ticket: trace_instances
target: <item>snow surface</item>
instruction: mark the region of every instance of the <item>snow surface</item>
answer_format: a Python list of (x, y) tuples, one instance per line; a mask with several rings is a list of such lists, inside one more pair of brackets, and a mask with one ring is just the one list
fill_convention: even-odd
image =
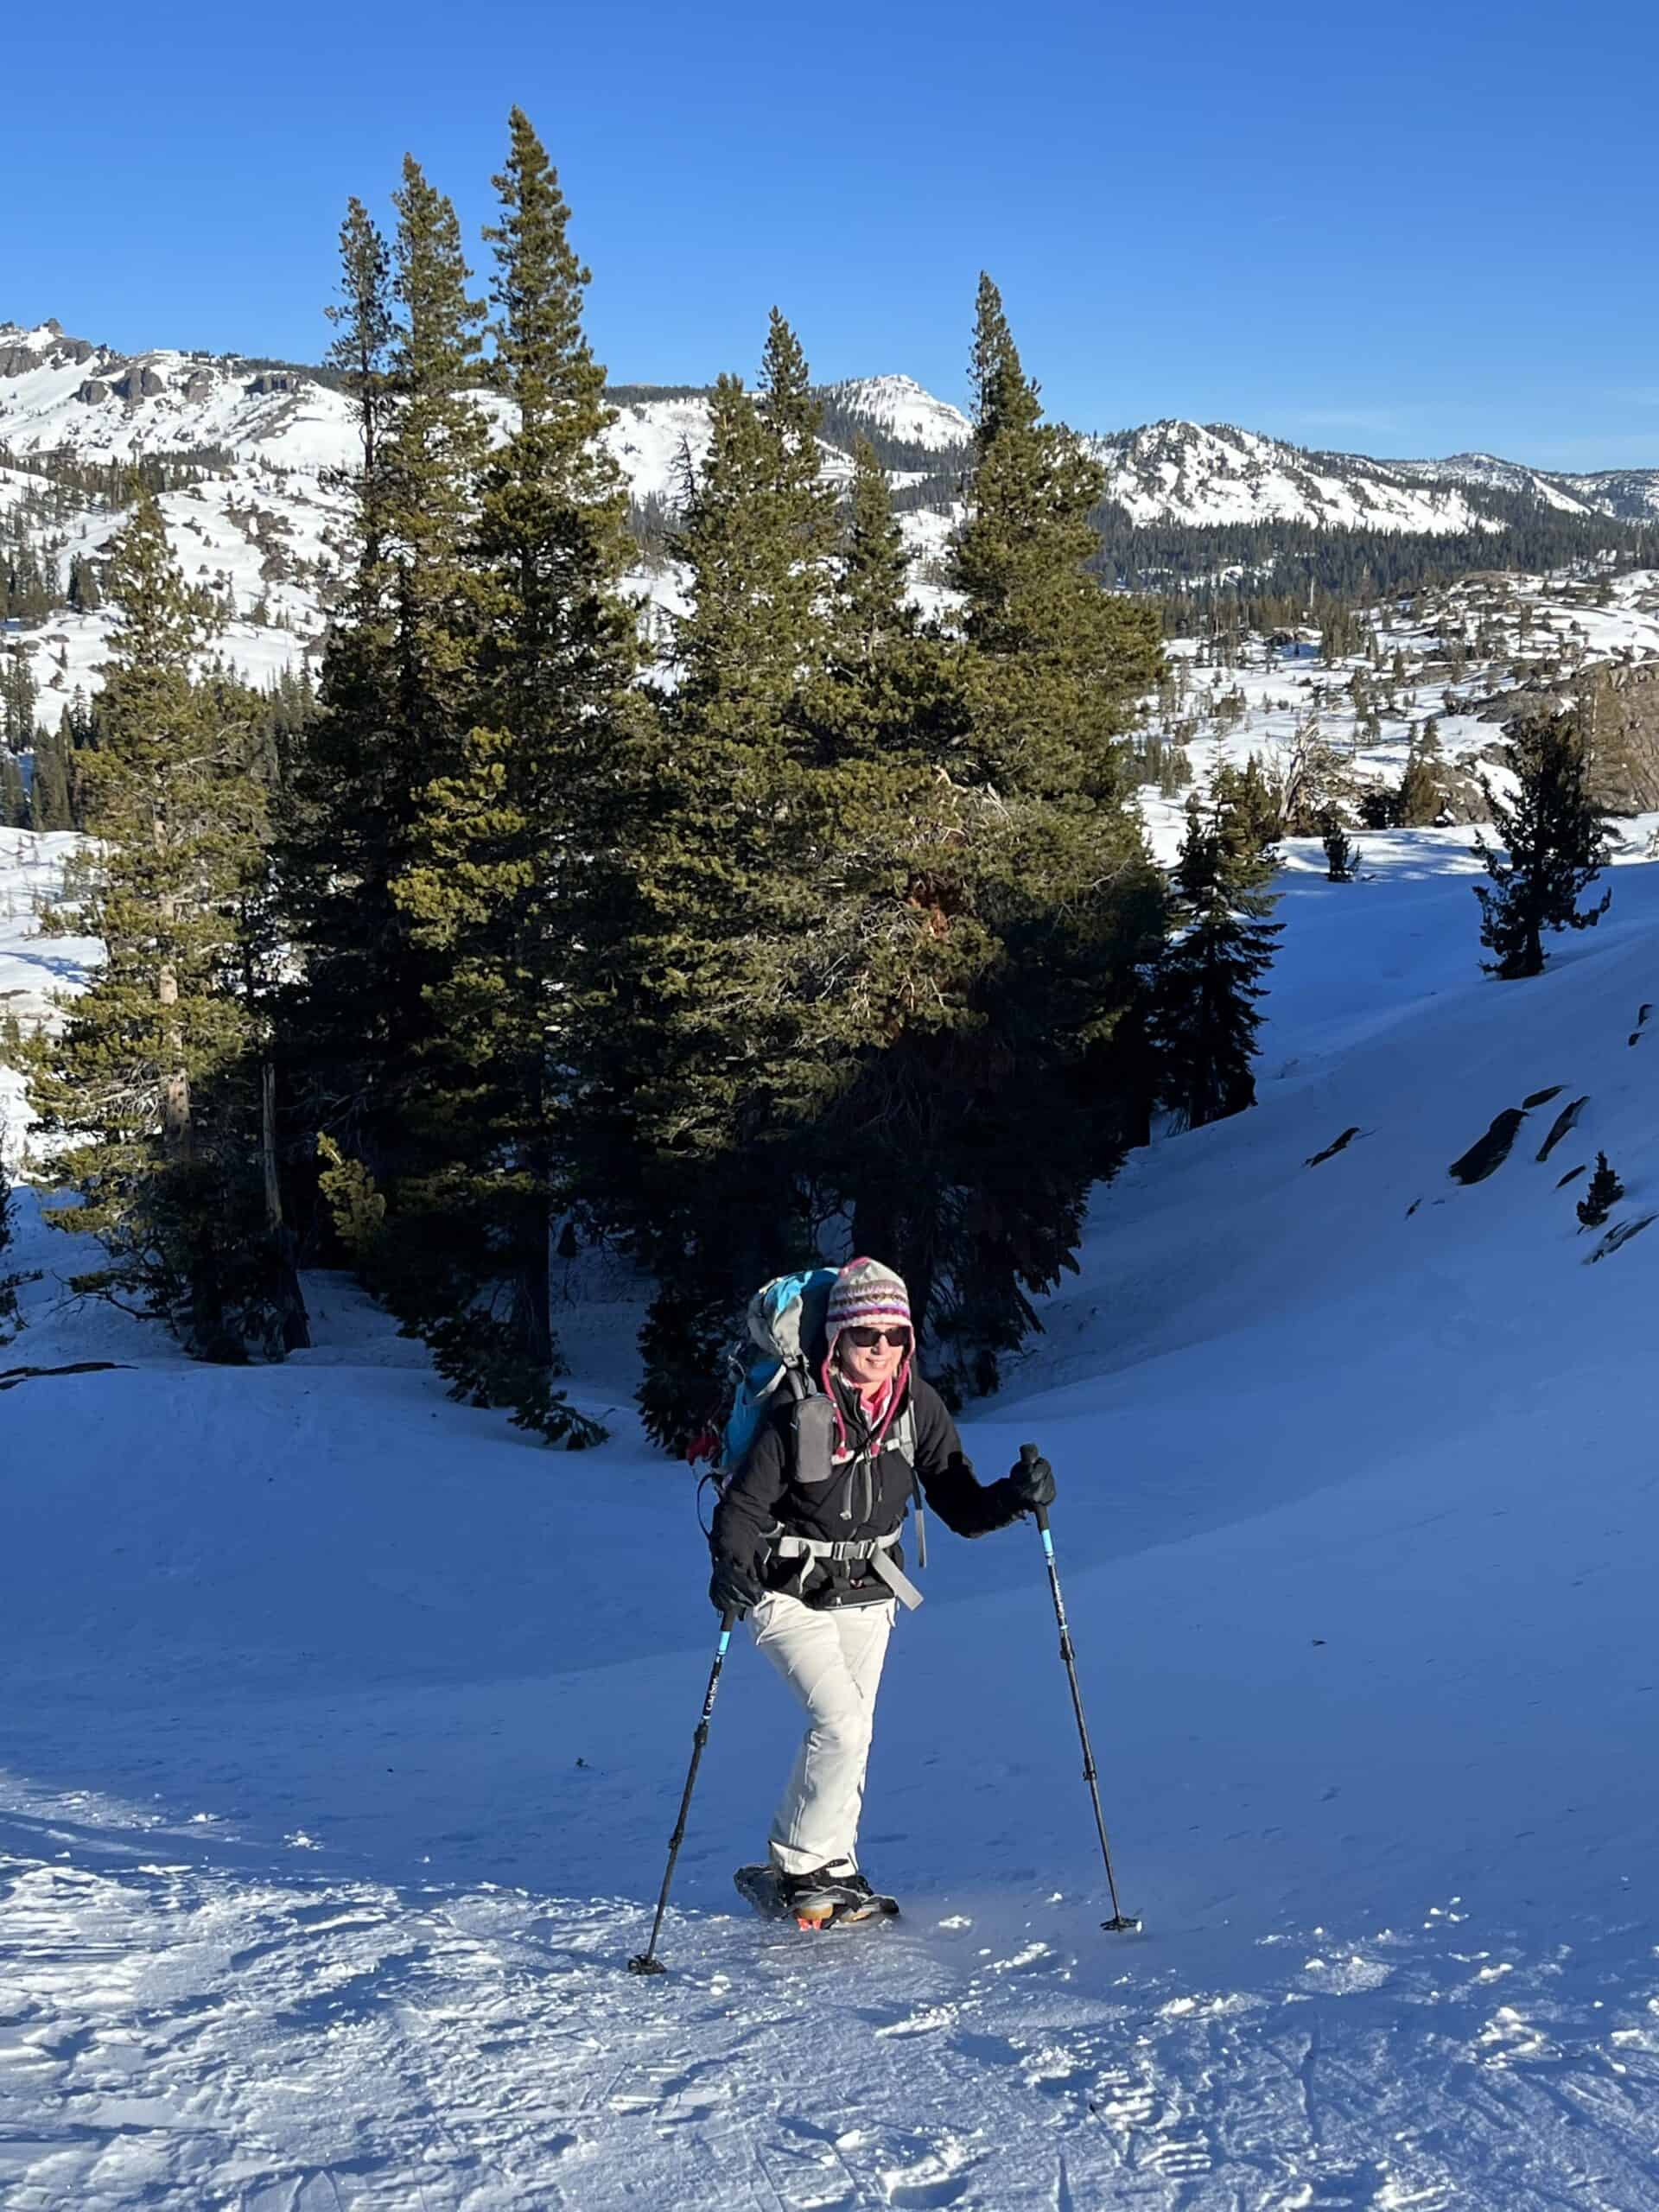
[(1338, 471), (1277, 440), (1233, 427), (1171, 421), (1085, 442), (1106, 471), (1106, 498), (1119, 503), (1139, 524), (1173, 522), (1201, 526), (1282, 521), (1440, 535), (1476, 531), (1500, 531), (1504, 525), (1474, 509), (1452, 483), (1433, 486), (1414, 483), (1390, 463), (1348, 460)]
[[(1525, 985), (1481, 978), (1464, 832), (1369, 839), (1365, 880), (1332, 887), (1292, 848), (1255, 1110), (1138, 1153), (1093, 1205), (1083, 1262), (1002, 1396), (972, 1407), (965, 1434), (987, 1476), (1037, 1438), (1059, 1475), (1054, 1526), (1124, 1900), (1147, 1933), (1114, 1939), (1035, 1535), (1025, 1526), (970, 1546), (937, 1530), (925, 1611), (899, 1626), (881, 1700), (863, 1839), (869, 1869), (906, 1903), (889, 1929), (806, 1939), (744, 1915), (729, 1871), (758, 1852), (797, 1732), (785, 1694), (739, 1638), (726, 1671), (654, 1982), (625, 1971), (645, 1936), (715, 1638), (688, 1478), (644, 1449), (627, 1408), (640, 1292), (623, 1270), (575, 1262), (564, 1326), (576, 1395), (616, 1433), (595, 1455), (557, 1456), (446, 1398), (422, 1355), (340, 1278), (309, 1280), (316, 1347), (278, 1368), (199, 1368), (126, 1316), (67, 1302), (60, 1279), (87, 1257), (20, 1200), (31, 1324), (0, 1364), (123, 1363), (0, 1389), (0, 1665), (10, 1689), (0, 1786), (0, 2199), (10, 2212), (622, 2212), (622, 2207), (964, 2207), (968, 2212), (1651, 2209), (1659, 2198), (1659, 1934), (1649, 1891), (1659, 1833), (1653, 1593), (1659, 1526), (1650, 1401), (1659, 1234), (1602, 1256), (1560, 1179), (1605, 1147), (1626, 1183), (1619, 1225), (1659, 1211), (1659, 867), (1627, 857), (1609, 915)], [(1446, 1170), (1501, 1110), (1553, 1086), (1491, 1179), (1465, 1188)], [(1580, 1123), (1544, 1165), (1535, 1157), (1560, 1107), (1586, 1095)], [(57, 857), (10, 832), (0, 887)], [(38, 990), (14, 916), (0, 957)]]
[(899, 441), (942, 453), (959, 448), (972, 438), (973, 426), (969, 419), (957, 408), (939, 399), (908, 376), (892, 374), (844, 381), (827, 387), (829, 395)]

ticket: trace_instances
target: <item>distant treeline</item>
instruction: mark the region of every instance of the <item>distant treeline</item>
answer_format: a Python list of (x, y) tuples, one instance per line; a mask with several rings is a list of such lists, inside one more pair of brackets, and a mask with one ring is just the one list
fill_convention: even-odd
[(1478, 569), (1540, 573), (1613, 556), (1618, 567), (1659, 566), (1659, 527), (1637, 528), (1610, 518), (1579, 518), (1532, 507), (1515, 495), (1495, 492), (1485, 497), (1510, 512), (1502, 529), (1445, 534), (1344, 528), (1283, 521), (1208, 526), (1136, 524), (1120, 505), (1105, 502), (1090, 514), (1102, 542), (1097, 570), (1115, 588), (1154, 594), (1166, 603), (1173, 633), (1208, 627), (1213, 615), (1250, 617), (1257, 601), (1312, 603), (1316, 597), (1354, 606), (1445, 584)]

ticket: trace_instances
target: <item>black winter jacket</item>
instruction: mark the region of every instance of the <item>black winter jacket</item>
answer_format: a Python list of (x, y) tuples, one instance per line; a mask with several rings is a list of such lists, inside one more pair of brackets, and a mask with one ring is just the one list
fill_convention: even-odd
[[(891, 1535), (901, 1526), (912, 1499), (912, 1468), (900, 1452), (886, 1445), (872, 1464), (866, 1449), (871, 1434), (856, 1394), (839, 1384), (836, 1391), (855, 1456), (834, 1468), (827, 1482), (807, 1484), (798, 1480), (794, 1444), (794, 1402), (782, 1402), (764, 1424), (714, 1514), (712, 1552), (757, 1573), (766, 1588), (798, 1596), (816, 1608), (886, 1601), (892, 1592), (866, 1562), (783, 1560), (772, 1557), (768, 1537), (779, 1525), (788, 1533), (835, 1541)], [(956, 1534), (971, 1538), (1006, 1526), (1020, 1513), (1007, 1478), (982, 1486), (964, 1453), (955, 1423), (936, 1389), (913, 1374), (906, 1386), (915, 1433), (915, 1473), (925, 1502)], [(888, 1427), (889, 1437), (903, 1410), (902, 1402)], [(903, 1552), (896, 1548), (888, 1555), (902, 1567)]]

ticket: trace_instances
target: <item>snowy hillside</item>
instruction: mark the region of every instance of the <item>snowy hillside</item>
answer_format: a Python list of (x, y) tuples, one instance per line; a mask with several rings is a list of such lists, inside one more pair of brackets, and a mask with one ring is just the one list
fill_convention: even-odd
[(1611, 511), (1592, 497), (1572, 488), (1575, 480), (1557, 477), (1485, 454), (1461, 454), (1440, 461), (1401, 461), (1393, 465), (1401, 474), (1419, 479), (1460, 481), (1532, 499), (1560, 512), (1584, 515)]
[[(906, 1905), (891, 1929), (807, 1939), (747, 1917), (728, 1873), (757, 1850), (796, 1732), (784, 1694), (740, 1638), (716, 1708), (656, 1983), (625, 1972), (647, 1928), (714, 1640), (689, 1481), (642, 1446), (627, 1411), (639, 1292), (623, 1271), (574, 1274), (561, 1319), (579, 1401), (613, 1422), (612, 1445), (567, 1459), (445, 1398), (423, 1357), (340, 1279), (310, 1280), (316, 1346), (279, 1369), (195, 1367), (126, 1316), (66, 1300), (60, 1279), (90, 1258), (22, 1205), (30, 1328), (0, 1356), (0, 1663), (10, 1693), (0, 1774), (0, 2198), (10, 2212), (522, 2212), (960, 2206), (966, 2212), (1651, 2212), (1659, 2190), (1659, 1952), (1647, 1890), (1659, 1837), (1651, 1599), (1659, 1532), (1648, 1395), (1659, 1262), (1659, 866), (1641, 860), (1655, 817), (1626, 824), (1611, 912), (1529, 984), (1480, 977), (1466, 831), (1368, 838), (1365, 880), (1329, 886), (1313, 847), (1288, 848), (1257, 1109), (1137, 1154), (1093, 1207), (1083, 1263), (1005, 1395), (971, 1407), (966, 1440), (988, 1476), (1036, 1437), (1059, 1475), (1054, 1525), (1124, 1899), (1147, 1933), (1114, 1940), (1035, 1535), (934, 1541), (924, 1612), (899, 1626), (882, 1697), (863, 1838), (868, 1866)], [(60, 855), (14, 832), (0, 846), (0, 991), (73, 979), (77, 951), (28, 938), (29, 893)], [(1608, 1234), (1580, 1230), (1573, 1209), (1599, 1147), (1626, 1185)], [(1509, 1109), (1520, 1116), (1509, 1157), (1478, 1183), (1448, 1172)]]
[(342, 396), (299, 372), (257, 369), (238, 359), (161, 348), (127, 356), (66, 334), (52, 322), (29, 331), (0, 325), (0, 444), (22, 455), (69, 450), (86, 459), (130, 459), (137, 454), (221, 448), (244, 462), (262, 460), (306, 471), (349, 466), (358, 453), (347, 404)]
[(1229, 426), (1171, 421), (1091, 440), (1090, 446), (1107, 470), (1107, 493), (1138, 523), (1226, 524), (1296, 521), (1340, 529), (1360, 527), (1444, 534), (1502, 526), (1472, 505), (1455, 485), (1420, 483), (1390, 464), (1339, 456), (1313, 456), (1270, 438)]
[(950, 454), (965, 446), (972, 437), (972, 423), (959, 410), (938, 399), (907, 376), (895, 374), (844, 381), (824, 387), (823, 397), (899, 442), (941, 454)]

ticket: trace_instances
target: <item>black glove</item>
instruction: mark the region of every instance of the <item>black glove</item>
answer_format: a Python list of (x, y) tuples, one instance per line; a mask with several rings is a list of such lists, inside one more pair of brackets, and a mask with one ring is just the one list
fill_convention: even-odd
[(709, 1588), (710, 1602), (723, 1617), (728, 1611), (743, 1614), (761, 1599), (766, 1591), (754, 1573), (731, 1557), (715, 1555)]
[(1020, 1461), (1011, 1469), (1007, 1479), (1019, 1511), (1025, 1512), (1050, 1506), (1055, 1502), (1056, 1486), (1052, 1467), (1033, 1443), (1021, 1446)]

